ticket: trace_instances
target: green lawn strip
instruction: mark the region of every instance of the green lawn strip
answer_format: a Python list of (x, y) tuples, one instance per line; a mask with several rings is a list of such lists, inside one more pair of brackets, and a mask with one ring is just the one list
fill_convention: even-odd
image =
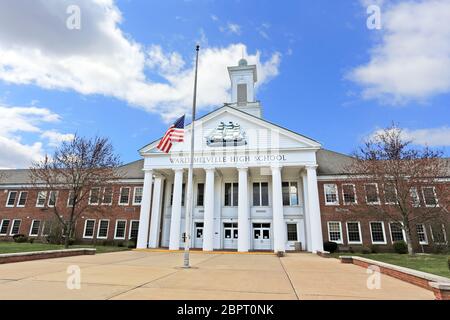
[[(50, 244), (38, 243), (26, 243), (4, 242), (0, 242), (0, 254), (9, 253), (27, 252), (53, 250), (64, 249), (63, 245)], [(110, 252), (130, 250), (130, 249), (126, 247), (110, 246), (105, 246), (99, 245), (95, 246), (91, 245), (73, 245), (68, 248), (95, 248), (97, 249), (96, 253), (100, 254), (101, 253), (106, 253)]]
[(449, 256), (444, 254), (431, 254), (410, 256), (406, 254), (386, 253), (369, 254), (353, 253), (333, 253), (332, 256), (336, 258), (340, 256), (358, 256), (404, 267), (450, 278), (450, 269), (449, 271), (447, 260)]

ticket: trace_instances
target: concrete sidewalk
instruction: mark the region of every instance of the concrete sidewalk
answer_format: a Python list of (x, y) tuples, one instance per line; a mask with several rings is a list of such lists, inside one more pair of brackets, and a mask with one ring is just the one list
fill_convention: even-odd
[[(129, 251), (87, 256), (81, 256), (25, 262), (0, 265), (0, 299), (237, 299), (435, 299), (432, 292), (381, 274), (381, 289), (368, 290), (366, 283), (369, 276), (364, 268), (349, 264), (342, 264), (336, 259), (325, 259), (308, 253), (290, 254), (280, 259), (274, 255), (248, 254), (250, 255), (213, 253), (208, 254), (196, 253), (191, 255), (192, 269), (183, 269), (179, 268), (183, 261), (182, 252), (160, 252)], [(68, 290), (66, 283), (68, 278), (67, 268), (74, 265), (81, 269), (81, 289)]]

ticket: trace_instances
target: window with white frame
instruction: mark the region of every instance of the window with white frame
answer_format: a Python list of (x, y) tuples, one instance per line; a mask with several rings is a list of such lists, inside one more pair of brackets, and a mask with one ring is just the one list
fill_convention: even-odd
[(28, 192), (26, 191), (21, 191), (19, 195), (19, 199), (17, 205), (17, 207), (25, 207), (28, 195)]
[(100, 200), (100, 189), (99, 187), (95, 187), (90, 189), (89, 199), (88, 203), (90, 204), (88, 205), (98, 205)]
[(343, 184), (342, 187), (343, 197), (343, 201), (345, 205), (357, 204), (356, 196), (356, 192), (355, 185), (353, 184)]
[(424, 202), (427, 207), (434, 207), (438, 205), (438, 201), (436, 196), (435, 187), (422, 187), (422, 191)]
[(105, 187), (103, 193), (102, 201), (102, 205), (112, 205), (113, 197), (113, 191), (112, 187)]
[(299, 204), (298, 187), (298, 183), (294, 181), (286, 182), (282, 182), (282, 190), (283, 206), (298, 206)]
[(17, 234), (19, 234), (21, 222), (21, 219), (14, 219), (12, 225), (10, 232), (10, 235), (13, 236)]
[(369, 204), (380, 204), (380, 201), (378, 191), (378, 187), (377, 183), (371, 183), (369, 184), (365, 184), (366, 202)]
[(133, 200), (133, 205), (140, 205), (142, 201), (143, 193), (143, 187), (134, 187)]
[(416, 187), (412, 187), (410, 190), (410, 194), (412, 202), (412, 206), (417, 207), (421, 206), (420, 205), (420, 200), (418, 191)]
[(203, 183), (198, 183), (197, 186), (197, 200), (196, 205), (200, 207), (204, 206), (204, 188), (205, 184)]
[(39, 220), (33, 220), (30, 229), (29, 236), (38, 236), (39, 234), (40, 224), (41, 226), (41, 221)]
[(47, 194), (47, 192), (45, 191), (39, 191), (37, 197), (36, 203), (36, 207), (44, 207), (46, 202)]
[(331, 221), (329, 221), (328, 224), (328, 229), (329, 241), (335, 242), (337, 243), (341, 243), (343, 242), (342, 235), (342, 229), (341, 222)]
[(125, 239), (126, 227), (127, 220), (116, 220), (115, 231), (114, 238), (117, 239)]
[(1, 221), (0, 230), (0, 235), (3, 236), (7, 235), (9, 226), (10, 224), (10, 220), (8, 219), (4, 219)]
[(99, 221), (97, 237), (99, 239), (106, 239), (108, 236), (109, 224), (109, 220), (101, 220)]
[(86, 219), (85, 222), (83, 237), (84, 238), (93, 238), (94, 236), (95, 224), (96, 220), (94, 219)]
[(44, 236), (48, 236), (51, 232), (53, 224), (53, 221), (49, 220), (42, 222), (42, 228), (41, 235)]
[(269, 205), (268, 184), (267, 182), (256, 182), (254, 183), (253, 184), (253, 206), (267, 206)]
[(402, 224), (398, 222), (393, 222), (389, 223), (389, 224), (391, 236), (391, 239), (393, 243), (399, 241), (404, 241), (404, 235), (403, 231)]
[(119, 205), (128, 205), (129, 203), (130, 192), (130, 188), (128, 187), (122, 187), (120, 190)]
[(417, 224), (416, 227), (417, 235), (419, 243), (419, 244), (423, 245), (427, 245), (428, 244), (428, 240), (426, 232), (426, 228), (425, 228), (424, 224)]
[(290, 241), (298, 241), (297, 226), (297, 224), (295, 223), (288, 223), (287, 226), (287, 240)]
[(139, 220), (131, 220), (130, 222), (129, 239), (137, 239), (138, 235), (139, 227)]
[(16, 191), (10, 191), (8, 194), (6, 205), (6, 207), (14, 207), (18, 192)]
[(224, 206), (238, 206), (238, 197), (239, 187), (238, 183), (225, 183), (225, 191)]
[(436, 224), (430, 225), (430, 232), (433, 242), (436, 244), (442, 245), (447, 244), (447, 236), (444, 224), (434, 223)]
[(382, 222), (370, 222), (370, 226), (372, 243), (375, 244), (386, 244), (386, 241), (384, 227), (384, 223)]
[(397, 204), (397, 191), (395, 185), (391, 183), (388, 183), (384, 185), (385, 204)]
[(75, 201), (74, 194), (75, 194), (74, 191), (71, 190), (70, 192), (69, 190), (67, 202), (67, 207), (73, 207)]
[(51, 191), (49, 192), (48, 203), (48, 207), (54, 207), (56, 204), (58, 193), (58, 191)]
[(324, 184), (325, 204), (328, 205), (337, 205), (339, 204), (338, 195), (338, 189), (336, 184)]
[(361, 234), (360, 223), (358, 222), (347, 222), (347, 231), (348, 243), (351, 244), (358, 244), (362, 243)]

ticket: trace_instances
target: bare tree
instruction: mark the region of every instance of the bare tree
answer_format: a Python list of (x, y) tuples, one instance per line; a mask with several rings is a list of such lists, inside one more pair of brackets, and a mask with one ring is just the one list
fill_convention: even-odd
[[(405, 139), (402, 130), (394, 124), (392, 126), (380, 131), (367, 141), (355, 154), (356, 160), (347, 169), (365, 183), (366, 197), (372, 197), (374, 201), (366, 201), (366, 205), (354, 207), (353, 211), (370, 211), (394, 222), (404, 230), (409, 254), (414, 254), (412, 239), (412, 226), (426, 222), (447, 222), (449, 218), (449, 190), (448, 183), (444, 180), (448, 175), (450, 161), (442, 157), (443, 153), (426, 147), (413, 147), (412, 142)], [(368, 183), (376, 183), (380, 190), (376, 190), (376, 186)]]
[[(34, 187), (38, 190), (44, 191), (54, 205), (50, 208), (61, 225), (65, 248), (69, 247), (69, 242), (74, 233), (75, 223), (87, 209), (99, 211), (104, 210), (105, 206), (89, 206), (89, 197), (95, 197), (96, 202), (102, 202), (102, 197), (112, 197), (111, 193), (113, 185), (123, 174), (118, 167), (120, 163), (119, 157), (115, 154), (112, 146), (107, 138), (97, 137), (89, 139), (75, 135), (73, 140), (64, 142), (56, 149), (51, 157), (47, 156), (41, 161), (34, 162), (30, 170), (31, 181)], [(56, 201), (59, 191), (67, 191), (68, 201)]]

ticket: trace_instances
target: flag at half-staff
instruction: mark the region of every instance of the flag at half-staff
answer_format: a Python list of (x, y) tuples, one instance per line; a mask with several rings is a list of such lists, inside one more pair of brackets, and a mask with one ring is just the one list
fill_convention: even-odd
[(167, 153), (170, 151), (173, 142), (183, 142), (184, 140), (184, 129), (185, 115), (184, 115), (178, 119), (169, 127), (164, 136), (160, 141), (157, 147), (160, 150), (165, 153)]

